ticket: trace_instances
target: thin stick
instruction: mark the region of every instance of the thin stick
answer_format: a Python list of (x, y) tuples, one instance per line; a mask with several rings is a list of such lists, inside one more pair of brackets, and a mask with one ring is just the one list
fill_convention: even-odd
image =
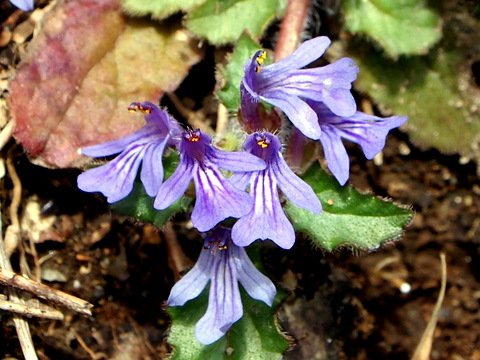
[[(28, 322), (19, 315), (14, 315), (13, 319), (23, 354), (26, 360), (38, 360), (33, 343), (31, 335), (29, 328)], [(3, 271), (12, 271), (12, 267), (8, 258), (5, 247), (1, 230), (1, 213), (0, 216), (0, 269)], [(10, 301), (17, 303), (22, 303), (22, 301), (17, 294), (16, 289), (12, 288), (6, 290), (9, 297)]]
[(64, 318), (63, 314), (59, 311), (54, 309), (46, 308), (48, 307), (42, 308), (33, 307), (29, 304), (30, 305), (26, 305), (20, 304), (5, 300), (0, 300), (0, 309), (3, 310), (12, 312), (21, 315), (29, 317), (36, 317), (49, 319), (54, 320), (63, 320)]
[(174, 105), (176, 110), (180, 113), (182, 117), (184, 117), (189, 125), (194, 129), (198, 128), (205, 133), (213, 135), (215, 133), (212, 127), (205, 120), (205, 116), (186, 107), (182, 102), (177, 96), (177, 95), (173, 93), (166, 94)]
[[(21, 228), (20, 222), (18, 218), (18, 211), (21, 200), (22, 194), (22, 184), (14, 165), (11, 151), (9, 151), (6, 161), (7, 169), (13, 185), (13, 192), (12, 201), (9, 208), (9, 213), (12, 224), (11, 226), (16, 234), (17, 238), (20, 238)], [(30, 238), (29, 243), (30, 247), (30, 251), (32, 255), (34, 261), (35, 267), (35, 279), (40, 282), (41, 276), (41, 271), (38, 258), (38, 255), (33, 239)], [(7, 255), (9, 251), (13, 251), (11, 249), (7, 249)]]
[(441, 271), (442, 273), (441, 286), (437, 301), (433, 311), (432, 316), (426, 327), (422, 336), (412, 357), (412, 360), (428, 360), (430, 356), (433, 340), (434, 333), (445, 294), (446, 290), (447, 278), (447, 271), (446, 258), (444, 253), (440, 253), (441, 265)]
[(84, 300), (45, 285), (12, 272), (4, 269), (0, 269), (0, 284), (11, 287), (17, 288), (30, 293), (59, 305), (66, 307), (82, 314), (92, 316), (91, 309), (93, 305)]
[(177, 281), (181, 278), (180, 274), (185, 270), (192, 266), (193, 266), (193, 262), (187, 257), (179, 243), (171, 222), (167, 222), (164, 229), (164, 234), (168, 248), (170, 258), (175, 268), (174, 275), (174, 280)]
[(20, 224), (18, 216), (18, 211), (21, 200), (22, 192), (22, 185), (14, 166), (13, 163), (11, 151), (9, 153), (6, 159), (6, 163), (7, 169), (13, 185), (13, 194), (11, 203), (9, 207), (9, 214), (12, 225), (20, 229)]
[(221, 103), (219, 103), (218, 108), (217, 117), (216, 132), (217, 134), (221, 134), (227, 130), (228, 122), (228, 109)]
[(16, 127), (16, 122), (11, 120), (7, 124), (1, 131), (0, 134), (0, 151), (5, 146), (12, 136), (14, 131)]

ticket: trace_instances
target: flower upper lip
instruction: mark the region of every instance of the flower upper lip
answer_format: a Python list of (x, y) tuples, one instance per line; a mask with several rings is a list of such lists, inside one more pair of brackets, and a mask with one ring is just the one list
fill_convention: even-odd
[(348, 58), (344, 58), (326, 66), (306, 69), (304, 67), (322, 56), (326, 49), (330, 44), (330, 40), (326, 37), (318, 37), (305, 42), (290, 56), (276, 63), (262, 67), (258, 59), (258, 53), (245, 64), (244, 70), (245, 74), (241, 82), (242, 94), (242, 113), (249, 113), (248, 108), (257, 105), (255, 101), (261, 100), (271, 104), (282, 110), (296, 127), (306, 136), (313, 139), (319, 139), (321, 131), (318, 123), (316, 114), (304, 100), (308, 99), (326, 104), (336, 115), (345, 116), (352, 116), (356, 110), (356, 103), (350, 91), (352, 82), (357, 78), (358, 68), (354, 61)]

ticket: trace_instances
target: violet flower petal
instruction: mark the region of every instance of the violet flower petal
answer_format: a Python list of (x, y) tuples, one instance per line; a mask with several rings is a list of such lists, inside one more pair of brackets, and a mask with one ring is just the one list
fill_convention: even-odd
[(10, 0), (11, 3), (18, 8), (26, 12), (33, 11), (34, 9), (34, 1), (32, 0)]
[(112, 203), (120, 200), (125, 197), (132, 191), (135, 178), (144, 153), (144, 148), (134, 146), (126, 151), (110, 162), (97, 168), (93, 168), (79, 175), (77, 179), (77, 184), (80, 189), (86, 192), (102, 192), (107, 198), (107, 202)]
[(312, 139), (318, 139), (320, 136), (321, 130), (318, 124), (318, 118), (316, 114), (306, 102), (295, 96), (287, 98), (281, 93), (277, 94), (271, 93), (269, 98), (267, 99), (262, 96), (261, 99), (282, 110), (295, 127), (296, 127), (306, 136)]
[(204, 249), (201, 253), (196, 263), (192, 269), (175, 284), (171, 290), (167, 303), (168, 306), (183, 306), (188, 301), (198, 297), (210, 280), (211, 276), (212, 261), (214, 260), (209, 251)]
[(235, 224), (232, 229), (232, 238), (235, 244), (239, 246), (247, 246), (258, 239), (264, 240), (269, 239), (273, 241), (279, 246), (285, 249), (290, 249), (293, 245), (295, 241), (295, 233), (293, 228), (282, 208), (278, 194), (275, 176), (272, 174), (270, 168), (252, 176), (250, 188), (250, 194), (254, 200), (254, 205), (252, 210), (246, 215), (240, 218)]
[(308, 210), (316, 214), (321, 213), (322, 209), (321, 203), (311, 186), (304, 181), (293, 172), (286, 163), (283, 157), (278, 156), (277, 161), (271, 163), (273, 174), (274, 172), (278, 183), (278, 186), (283, 193), (291, 202), (300, 207)]
[(329, 125), (334, 128), (341, 137), (358, 144), (361, 146), (366, 158), (370, 160), (372, 159), (384, 148), (387, 136), (389, 131), (402, 125), (409, 119), (405, 115), (404, 117), (394, 116), (385, 118), (381, 118), (360, 112), (356, 112), (353, 116), (335, 123), (330, 123)]
[(356, 103), (350, 91), (352, 82), (357, 78), (358, 68), (352, 59), (344, 58), (326, 66), (322, 67), (304, 69), (303, 67), (321, 56), (330, 43), (329, 39), (325, 37), (320, 37), (305, 42), (290, 56), (277, 63), (266, 66), (262, 66), (263, 61), (262, 52), (257, 52), (253, 58), (247, 62), (244, 68), (245, 74), (241, 82), (242, 108), (242, 114), (252, 114), (252, 109), (257, 107), (255, 101), (262, 100), (275, 106), (284, 112), (290, 120), (304, 135), (313, 139), (320, 139), (320, 129), (317, 123), (318, 119), (314, 112), (303, 100), (308, 99), (326, 104), (334, 113), (343, 116), (352, 116), (356, 110)]
[(141, 181), (144, 186), (146, 193), (151, 197), (156, 195), (163, 181), (164, 175), (164, 171), (162, 163), (164, 149), (167, 143), (166, 138), (165, 141), (159, 143), (155, 143), (147, 145), (144, 156), (140, 176)]
[(323, 104), (309, 102), (317, 113), (319, 118), (319, 122), (322, 132), (320, 139), (323, 147), (328, 167), (337, 179), (341, 185), (345, 184), (349, 176), (349, 161), (347, 153), (341, 139), (344, 138), (360, 145), (367, 159), (371, 159), (383, 149), (389, 131), (404, 124), (408, 118), (395, 116), (384, 118), (366, 114), (361, 112), (357, 112), (353, 115), (348, 117), (341, 117), (336, 115)]
[(249, 184), (251, 176), (251, 172), (239, 172), (232, 174), (228, 179), (230, 183), (238, 189), (241, 190), (245, 190)]
[(245, 192), (235, 188), (217, 169), (205, 166), (203, 169), (199, 168), (194, 175), (194, 181), (196, 193), (196, 202), (191, 217), (192, 222), (197, 229), (201, 232), (207, 231), (220, 222), (228, 217), (240, 217), (248, 213), (252, 206), (252, 198)]
[(320, 36), (308, 40), (300, 44), (300, 46), (289, 56), (282, 60), (264, 67), (261, 71), (266, 71), (264, 75), (270, 76), (274, 76), (280, 73), (305, 67), (321, 57), (332, 42), (327, 36)]
[(238, 280), (249, 295), (254, 299), (262, 301), (271, 307), (276, 293), (276, 289), (271, 280), (260, 272), (252, 263), (243, 247), (232, 246), (231, 250), (233, 258), (236, 264), (238, 275)]
[(168, 306), (182, 306), (188, 301), (198, 296), (211, 279), (207, 310), (205, 314), (198, 322), (195, 327), (195, 335), (198, 341), (205, 345), (211, 344), (219, 339), (228, 331), (232, 324), (239, 320), (244, 315), (238, 283), (239, 281), (250, 296), (271, 306), (276, 293), (276, 289), (272, 282), (259, 271), (255, 267), (244, 250), (231, 242), (231, 230), (223, 227), (216, 227), (205, 239), (204, 248), (195, 266), (174, 286), (167, 302)]
[(230, 259), (230, 253), (225, 253), (218, 256), (215, 260), (215, 264), (212, 273), (212, 280), (210, 286), (208, 307), (206, 313), (197, 323), (195, 327), (195, 338), (204, 345), (208, 345), (218, 340), (227, 332), (231, 325), (240, 319), (243, 315), (243, 308), (237, 278), (237, 271), (234, 265)]
[(143, 144), (146, 143), (143, 139), (150, 138), (151, 134), (155, 131), (155, 127), (150, 125), (145, 127), (130, 135), (124, 138), (103, 143), (84, 147), (81, 150), (82, 154), (87, 156), (94, 157), (104, 157), (112, 155), (117, 154), (125, 150), (127, 146), (133, 143)]
[(163, 210), (167, 208), (171, 205), (184, 194), (194, 176), (194, 173), (197, 171), (198, 165), (195, 161), (186, 157), (181, 157), (178, 167), (175, 171), (160, 187), (154, 202), (154, 208), (158, 210)]
[(107, 197), (109, 202), (114, 202), (126, 197), (131, 191), (141, 162), (143, 162), (140, 178), (149, 196), (155, 196), (163, 180), (163, 170), (162, 159), (165, 146), (170, 143), (175, 144), (179, 140), (173, 140), (172, 135), (177, 133), (179, 125), (168, 113), (152, 103), (145, 102), (143, 103), (132, 103), (128, 109), (133, 112), (139, 110), (145, 114), (146, 125), (134, 133), (125, 138), (97, 145), (89, 146), (82, 149), (83, 154), (90, 156), (101, 157), (121, 153), (113, 161), (101, 167), (88, 170), (78, 178), (78, 185), (82, 190), (90, 192), (100, 191)]
[(242, 151), (230, 152), (222, 151), (217, 149), (213, 149), (211, 153), (210, 161), (221, 168), (230, 171), (242, 171), (240, 172), (256, 171), (265, 169), (266, 165), (264, 161), (256, 156)]
[(348, 155), (344, 145), (340, 137), (332, 127), (328, 127), (323, 130), (320, 138), (328, 168), (342, 187), (348, 180), (350, 164)]

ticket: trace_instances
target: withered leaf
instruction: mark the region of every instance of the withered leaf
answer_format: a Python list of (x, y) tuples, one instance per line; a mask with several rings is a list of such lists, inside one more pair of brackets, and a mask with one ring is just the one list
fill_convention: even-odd
[(33, 39), (17, 73), (10, 85), (9, 107), (11, 117), (16, 123), (15, 137), (27, 151), (34, 162), (44, 166), (61, 168), (85, 165), (86, 159), (77, 152), (81, 147), (120, 138), (133, 132), (144, 124), (143, 116), (130, 114), (127, 110), (128, 105), (135, 101), (148, 101), (157, 102), (163, 93), (174, 91), (188, 73), (190, 67), (203, 57), (196, 41), (191, 38), (178, 26), (168, 26), (146, 21), (128, 19), (122, 14), (118, 0), (67, 0), (60, 2), (45, 18), (39, 34)]

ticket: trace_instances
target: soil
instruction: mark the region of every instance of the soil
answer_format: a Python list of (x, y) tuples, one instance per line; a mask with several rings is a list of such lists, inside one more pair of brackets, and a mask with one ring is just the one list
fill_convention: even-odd
[[(330, 253), (314, 248), (301, 236), (292, 250), (286, 251), (266, 243), (263, 249), (263, 259), (269, 275), (290, 292), (278, 315), (281, 328), (293, 337), (292, 347), (285, 356), (289, 360), (342, 359), (411, 359), (430, 318), (440, 290), (441, 276), (440, 254), (445, 253), (447, 261), (447, 288), (434, 333), (430, 359), (442, 360), (480, 359), (480, 255), (479, 246), (480, 224), (480, 190), (476, 166), (457, 155), (444, 155), (434, 150), (421, 150), (412, 145), (405, 133), (394, 131), (389, 137), (381, 159), (366, 161), (358, 147), (349, 146), (352, 164), (351, 184), (358, 189), (410, 205), (416, 213), (414, 219), (401, 238), (369, 254), (347, 248)], [(165, 340), (169, 322), (163, 304), (178, 275), (178, 269), (164, 231), (131, 219), (112, 214), (102, 196), (83, 193), (76, 188), (77, 170), (50, 170), (31, 164), (21, 148), (12, 141), (2, 151), (3, 158), (12, 158), (23, 188), (19, 212), (23, 221), (22, 241), (11, 262), (18, 273), (30, 267), (33, 278), (38, 270), (47, 285), (91, 302), (94, 306), (92, 318), (60, 308), (65, 315), (65, 321), (29, 319), (36, 351), (41, 359), (164, 359), (171, 350)], [(0, 311), (0, 359), (23, 359), (10, 312)], [(201, 246), (198, 234), (190, 228), (184, 215), (178, 215), (170, 224), (188, 258), (194, 261)], [(0, 182), (3, 230), (13, 222), (8, 213), (14, 190), (8, 174)], [(0, 63), (5, 71), (17, 61), (15, 49), (8, 45), (0, 48)], [(14, 10), (3, 3), (1, 9), (12, 14)]]

